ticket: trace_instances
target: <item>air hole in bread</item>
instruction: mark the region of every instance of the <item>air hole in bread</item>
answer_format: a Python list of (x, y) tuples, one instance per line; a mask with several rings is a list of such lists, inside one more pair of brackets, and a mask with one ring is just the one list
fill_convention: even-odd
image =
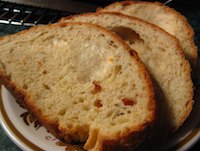
[(14, 49), (12, 49), (14, 48), (10, 49), (9, 53), (12, 53)]
[(47, 74), (47, 72), (48, 71), (44, 70), (43, 69), (42, 74)]
[(67, 108), (64, 108), (60, 110), (58, 114), (62, 116), (65, 115), (66, 109)]
[(55, 35), (49, 35), (49, 36), (45, 38), (47, 40), (54, 39)]
[(125, 114), (126, 113), (121, 112), (123, 111), (117, 110), (113, 115), (112, 119), (114, 120), (115, 119), (118, 117), (119, 117)]
[(77, 99), (72, 101), (73, 104), (75, 105), (80, 103), (84, 103), (84, 99), (81, 97), (77, 98)]
[(111, 117), (113, 113), (113, 110), (108, 110), (106, 114), (107, 117)]
[(5, 71), (6, 67), (5, 65), (0, 59), (0, 63), (1, 69), (2, 67)]
[(74, 101), (71, 102), (75, 105), (79, 103), (78, 102), (74, 100)]
[(112, 46), (117, 49), (118, 47), (115, 43), (115, 42), (111, 40), (109, 43), (110, 46)]
[[(166, 52), (166, 49), (162, 48), (158, 48), (161, 50), (159, 51)], [(150, 49), (150, 48), (149, 47), (149, 49)]]
[(129, 114), (131, 114), (131, 111), (129, 110), (126, 112)]
[(116, 123), (112, 122), (111, 123), (112, 126), (116, 125)]
[(85, 102), (84, 101), (84, 100), (81, 96), (79, 99), (80, 104), (81, 103)]
[(121, 72), (122, 66), (120, 65), (116, 65), (115, 68), (115, 74), (122, 74), (122, 70)]
[(47, 84), (43, 83), (43, 86), (46, 90), (50, 90), (50, 88)]
[(125, 114), (126, 113), (121, 112), (115, 115), (117, 116), (115, 117), (120, 116), (121, 116)]
[(121, 87), (125, 87), (129, 84), (128, 83), (124, 81), (123, 83), (122, 81)]
[(38, 68), (42, 67), (44, 63), (44, 60), (40, 60), (42, 61), (37, 61), (37, 64)]
[(78, 93), (82, 94), (81, 95), (85, 94), (87, 92), (83, 91)]
[(140, 38), (139, 34), (138, 34), (133, 30), (129, 28), (121, 26), (117, 27), (113, 27), (111, 30), (121, 37), (121, 38), (131, 44), (133, 44), (139, 41), (143, 41), (142, 42), (144, 41)]
[(101, 33), (100, 36), (105, 37), (105, 35)]
[(87, 105), (83, 105), (82, 108), (83, 110), (88, 111), (89, 111), (89, 106)]
[(65, 77), (63, 76), (61, 76), (60, 75), (59, 80), (61, 80)]
[(24, 83), (22, 87), (23, 89), (27, 89), (28, 88), (27, 84)]

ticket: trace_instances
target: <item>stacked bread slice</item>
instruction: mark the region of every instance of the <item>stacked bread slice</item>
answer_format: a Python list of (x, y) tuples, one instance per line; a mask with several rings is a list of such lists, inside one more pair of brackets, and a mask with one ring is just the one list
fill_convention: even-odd
[[(157, 130), (153, 128), (157, 124), (164, 123), (168, 126), (160, 125), (169, 130), (176, 130), (182, 125), (189, 115), (192, 109), (193, 90), (193, 86), (191, 78), (191, 68), (183, 53), (182, 47), (193, 67), (197, 56), (192, 37), (193, 35), (192, 30), (188, 32), (190, 36), (181, 38), (157, 26), (158, 20), (153, 24), (141, 17), (137, 18), (129, 15), (121, 14), (122, 7), (129, 6), (135, 2), (123, 2), (116, 3), (103, 9), (99, 9), (100, 12), (77, 15), (64, 18), (55, 24), (35, 27), (17, 34), (7, 36), (0, 38), (0, 80), (17, 99), (18, 102), (25, 105), (28, 110), (35, 115), (42, 124), (53, 134), (58, 138), (68, 143), (82, 143), (85, 150), (97, 151), (126, 150), (133, 150), (140, 144), (149, 138)], [(138, 7), (142, 10), (144, 8), (145, 12), (150, 11), (146, 7)], [(183, 45), (184, 38), (188, 41)], [(164, 16), (168, 16), (167, 12)], [(186, 24), (189, 26), (185, 19)]]
[(187, 21), (187, 19), (182, 15), (178, 12), (171, 8), (161, 3), (157, 2), (132, 1), (124, 1), (120, 2), (116, 2), (108, 6), (103, 9), (99, 8), (98, 11), (101, 12), (119, 12), (130, 16), (134, 16), (154, 24), (158, 26), (177, 38), (179, 41), (181, 45), (186, 58), (190, 63), (192, 68), (194, 69), (197, 63), (197, 49), (194, 43), (194, 33), (192, 28)]

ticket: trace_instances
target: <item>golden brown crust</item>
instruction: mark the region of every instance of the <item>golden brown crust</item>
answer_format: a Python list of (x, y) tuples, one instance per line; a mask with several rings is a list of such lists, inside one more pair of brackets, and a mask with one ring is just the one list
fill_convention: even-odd
[(194, 40), (194, 33), (193, 29), (188, 22), (186, 17), (182, 15), (182, 14), (178, 12), (174, 9), (167, 6), (162, 3), (158, 2), (154, 2), (140, 1), (122, 1), (120, 2), (116, 2), (109, 5), (104, 8), (97, 8), (96, 12), (102, 12), (107, 9), (114, 7), (118, 5), (122, 6), (125, 9), (131, 5), (137, 4), (154, 5), (160, 7), (162, 7), (164, 11), (174, 15), (175, 16), (177, 16), (183, 25), (184, 29), (184, 31), (187, 35), (188, 36), (192, 52), (191, 51), (191, 56), (187, 56), (187, 58), (189, 61), (191, 65), (192, 69), (194, 69), (196, 68), (198, 55), (197, 48), (195, 45)]
[[(106, 138), (112, 141), (104, 140), (102, 140), (103, 150), (108, 150), (112, 148), (114, 149), (116, 145), (122, 147), (123, 146), (126, 148), (131, 146), (131, 147), (135, 145), (135, 143), (139, 143), (142, 139), (144, 135), (144, 130), (150, 127), (151, 127), (154, 122), (156, 109), (154, 92), (152, 84), (151, 79), (148, 72), (146, 70), (144, 65), (140, 59), (139, 58), (136, 52), (129, 48), (129, 46), (120, 38), (113, 33), (104, 29), (104, 28), (97, 25), (92, 25), (88, 23), (58, 23), (60, 24), (48, 25), (48, 28), (52, 28), (56, 26), (63, 27), (70, 25), (78, 25), (87, 24), (88, 26), (92, 26), (97, 28), (106, 34), (107, 32), (110, 36), (114, 37), (117, 42), (122, 43), (125, 49), (130, 52), (133, 57), (133, 59), (137, 60), (140, 69), (141, 75), (144, 75), (143, 79), (147, 85), (149, 96), (148, 101), (149, 99), (149, 105), (150, 113), (148, 118), (143, 124), (142, 122), (140, 126), (134, 128), (121, 136), (117, 140), (117, 138)], [(34, 103), (33, 105), (31, 99), (22, 89), (18, 88), (16, 84), (12, 81), (10, 77), (4, 73), (3, 74), (0, 70), (0, 81), (4, 84), (17, 100), (19, 103), (24, 105), (32, 114), (36, 116), (41, 123), (55, 136), (60, 139), (64, 140), (65, 138), (68, 134), (62, 132), (58, 127), (58, 123), (47, 120), (43, 114), (42, 116), (42, 111), (41, 111), (34, 107)], [(30, 29), (20, 32), (15, 35), (12, 35), (13, 39), (14, 38), (19, 35), (25, 34), (26, 32), (33, 31), (40, 29), (40, 30), (44, 27), (34, 27)], [(3, 38), (3, 39), (7, 37), (10, 38), (10, 36), (7, 36)], [(121, 139), (123, 140), (118, 140)]]

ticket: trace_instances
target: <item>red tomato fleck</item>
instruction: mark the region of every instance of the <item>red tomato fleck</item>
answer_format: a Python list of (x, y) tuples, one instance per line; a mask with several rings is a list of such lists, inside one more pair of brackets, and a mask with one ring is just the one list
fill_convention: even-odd
[(101, 91), (102, 89), (102, 87), (95, 81), (93, 81), (94, 89), (93, 93), (97, 93)]
[(124, 104), (125, 105), (133, 106), (133, 105), (137, 103), (131, 99), (127, 98), (123, 98), (122, 101)]
[(103, 106), (101, 102), (103, 102), (99, 99), (97, 99), (96, 101), (95, 99), (94, 105), (98, 108), (99, 108)]

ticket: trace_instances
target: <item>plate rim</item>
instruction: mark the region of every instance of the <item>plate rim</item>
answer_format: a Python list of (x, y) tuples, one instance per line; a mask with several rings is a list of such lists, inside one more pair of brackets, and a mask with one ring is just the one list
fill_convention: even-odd
[(0, 122), (1, 126), (6, 133), (9, 138), (10, 138), (12, 142), (16, 144), (19, 148), (23, 150), (28, 150), (26, 149), (32, 150), (43, 151), (43, 149), (42, 149), (33, 143), (21, 134), (15, 127), (9, 118), (7, 114), (3, 103), (2, 94), (2, 84), (0, 84)]

